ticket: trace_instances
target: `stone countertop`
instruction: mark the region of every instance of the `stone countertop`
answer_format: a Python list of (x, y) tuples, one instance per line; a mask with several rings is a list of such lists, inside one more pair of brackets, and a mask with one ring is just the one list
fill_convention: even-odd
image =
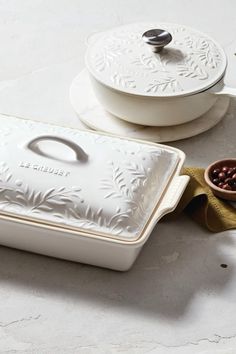
[[(0, 252), (0, 353), (71, 354), (109, 353), (212, 354), (234, 354), (236, 350), (236, 230), (211, 235), (183, 215), (177, 221), (158, 224), (135, 264), (129, 272), (121, 273), (59, 260), (1, 247)], [(0, 113), (76, 127), (81, 126), (69, 102), (69, 88), (72, 80), (84, 66), (85, 39), (89, 33), (103, 30), (112, 26), (137, 21), (156, 20), (179, 23), (196, 27), (214, 37), (224, 46), (228, 54), (229, 64), (226, 80), (227, 84), (236, 85), (235, 65), (236, 37), (236, 4), (234, 0), (221, 1), (217, 0), (180, 1), (140, 0), (113, 1), (105, 0), (33, 0), (0, 0), (1, 21), (0, 26), (1, 53), (0, 60)], [(210, 131), (190, 139), (170, 144), (185, 151), (187, 155), (187, 164), (205, 166), (211, 161), (228, 156), (236, 156), (236, 102), (232, 100), (229, 110), (223, 121)], [(227, 264), (227, 268), (222, 268), (220, 264)]]

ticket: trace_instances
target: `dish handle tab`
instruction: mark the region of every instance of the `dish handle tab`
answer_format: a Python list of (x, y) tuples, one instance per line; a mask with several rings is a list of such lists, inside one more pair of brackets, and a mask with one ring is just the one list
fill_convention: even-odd
[(236, 97), (236, 88), (228, 87), (229, 86), (225, 86), (219, 91), (212, 92), (216, 95), (222, 95), (234, 98)]
[(208, 92), (215, 95), (222, 96), (226, 96), (235, 98), (236, 96), (236, 88), (230, 87), (224, 84), (223, 80), (220, 80), (219, 82), (212, 87), (206, 92)]
[(77, 161), (81, 162), (85, 162), (88, 160), (88, 156), (82, 148), (74, 142), (64, 138), (58, 136), (48, 135), (43, 135), (35, 138), (34, 138), (27, 143), (25, 147), (34, 152), (40, 155), (49, 157), (49, 155), (42, 151), (38, 145), (39, 142), (48, 140), (51, 141), (55, 141), (63, 144), (67, 146), (72, 149), (75, 153), (75, 157)]
[(190, 177), (186, 175), (182, 175), (180, 176), (174, 177), (173, 181), (171, 181), (170, 185), (161, 202), (158, 208), (154, 217), (155, 221), (156, 222), (162, 218), (165, 215), (173, 211), (177, 206), (186, 188), (189, 181)]

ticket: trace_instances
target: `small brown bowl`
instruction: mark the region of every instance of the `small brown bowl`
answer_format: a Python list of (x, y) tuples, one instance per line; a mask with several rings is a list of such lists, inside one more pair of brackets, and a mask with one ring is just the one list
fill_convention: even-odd
[(236, 201), (236, 191), (232, 191), (223, 189), (217, 186), (212, 182), (211, 177), (213, 170), (218, 168), (222, 168), (223, 166), (232, 167), (236, 167), (236, 158), (227, 158), (229, 159), (225, 159), (217, 161), (208, 166), (205, 170), (204, 177), (206, 182), (211, 189), (214, 195), (220, 198), (232, 201)]

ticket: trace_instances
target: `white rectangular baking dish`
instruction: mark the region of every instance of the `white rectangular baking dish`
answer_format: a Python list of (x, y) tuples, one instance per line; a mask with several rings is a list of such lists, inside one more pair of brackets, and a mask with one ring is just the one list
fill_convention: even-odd
[(95, 265), (123, 271), (131, 267), (158, 220), (167, 213), (175, 209), (188, 182), (188, 177), (180, 175), (185, 158), (183, 151), (167, 146), (123, 138), (90, 131), (83, 131), (10, 117), (1, 117), (0, 172), (0, 244), (7, 246), (56, 257)]

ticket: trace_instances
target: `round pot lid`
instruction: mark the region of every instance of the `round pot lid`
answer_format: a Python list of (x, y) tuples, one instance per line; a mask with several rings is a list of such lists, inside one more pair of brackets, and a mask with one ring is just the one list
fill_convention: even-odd
[(119, 27), (94, 35), (89, 45), (86, 56), (86, 65), (91, 74), (101, 83), (113, 89), (129, 94), (156, 97), (184, 96), (203, 91), (212, 86), (221, 79), (224, 74), (227, 63), (225, 53), (219, 44), (205, 34), (188, 27), (176, 24), (160, 23), (141, 23), (137, 24), (131, 24)]

